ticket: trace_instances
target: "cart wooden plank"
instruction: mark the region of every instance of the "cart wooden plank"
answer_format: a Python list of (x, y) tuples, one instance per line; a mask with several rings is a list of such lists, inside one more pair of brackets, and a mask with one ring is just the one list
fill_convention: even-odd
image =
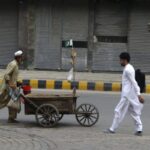
[[(59, 98), (63, 98), (61, 99), (65, 98), (63, 99), (68, 98), (73, 98), (75, 97), (71, 94), (59, 94), (61, 95), (55, 94), (37, 94), (33, 93), (35, 94), (30, 94), (25, 97), (33, 99), (31, 98), (34, 98), (40, 99), (41, 98), (45, 98), (43, 99), (48, 98), (57, 98), (55, 99)], [(78, 96), (75, 96), (76, 99)]]

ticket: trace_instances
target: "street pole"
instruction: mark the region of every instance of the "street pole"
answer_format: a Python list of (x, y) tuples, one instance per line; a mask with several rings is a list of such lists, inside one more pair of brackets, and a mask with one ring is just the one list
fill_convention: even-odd
[[(75, 83), (76, 79), (76, 75), (75, 70), (76, 72), (75, 67), (76, 59), (77, 55), (76, 51), (73, 47), (73, 42), (72, 40), (72, 44), (71, 57), (72, 61), (73, 75), (73, 82)], [(76, 94), (76, 88), (75, 84), (74, 83), (73, 92), (73, 95), (75, 98)]]

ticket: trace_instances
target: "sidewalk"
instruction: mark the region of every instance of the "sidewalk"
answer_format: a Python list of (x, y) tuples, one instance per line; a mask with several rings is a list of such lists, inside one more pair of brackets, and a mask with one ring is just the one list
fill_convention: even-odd
[[(20, 73), (20, 77), (23, 79), (31, 79), (48, 80), (66, 80), (67, 78), (68, 72), (51, 71), (46, 71), (30, 70), (21, 70)], [(84, 81), (93, 82), (97, 81), (108, 82), (108, 83), (113, 82), (120, 82), (121, 80), (121, 74), (109, 73), (99, 73), (83, 72), (77, 72), (76, 75), (76, 81)], [(0, 70), (0, 79), (2, 78), (5, 70), (1, 69)], [(150, 82), (150, 78), (149, 76), (149, 80)]]
[[(20, 73), (20, 78), (25, 79), (31, 79), (48, 80), (66, 80), (67, 78), (68, 72), (51, 71), (46, 71), (30, 70), (21, 70)], [(76, 75), (76, 81), (86, 81), (91, 82), (100, 81), (108, 83), (117, 82), (121, 82), (121, 73), (99, 73), (83, 72), (77, 72)], [(0, 69), (0, 79), (2, 78), (5, 70), (4, 69)], [(150, 75), (146, 75), (146, 83), (149, 84), (150, 82)]]

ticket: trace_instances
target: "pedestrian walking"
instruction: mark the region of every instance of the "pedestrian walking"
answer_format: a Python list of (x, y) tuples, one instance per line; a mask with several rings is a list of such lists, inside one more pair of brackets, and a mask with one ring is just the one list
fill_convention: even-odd
[(143, 127), (142, 122), (140, 116), (141, 116), (141, 112), (143, 108), (144, 99), (142, 97), (140, 91), (140, 89), (135, 79), (135, 72), (134, 68), (130, 63), (130, 57), (129, 53), (125, 52), (124, 52), (120, 54), (120, 63), (124, 68), (122, 78), (122, 90), (121, 99), (117, 106), (116, 107), (114, 113), (115, 113), (114, 116), (113, 122), (111, 126), (108, 130), (105, 131), (105, 133), (110, 133), (114, 134), (119, 126), (119, 125), (123, 120), (127, 112), (129, 112), (135, 123), (135, 135), (140, 136), (142, 135)]
[[(9, 63), (6, 69), (4, 77), (2, 83), (0, 90), (1, 91), (0, 100), (0, 109), (6, 107), (9, 102), (11, 98), (9, 94), (9, 92), (8, 88), (10, 88), (14, 90), (17, 88), (17, 83), (19, 71), (19, 66), (22, 62), (22, 57), (23, 53), (20, 49), (19, 51), (15, 52), (14, 56), (14, 60)], [(17, 110), (14, 109), (10, 107), (8, 109), (9, 113), (9, 115), (8, 122), (11, 123), (17, 123), (17, 121), (15, 120), (17, 117)]]

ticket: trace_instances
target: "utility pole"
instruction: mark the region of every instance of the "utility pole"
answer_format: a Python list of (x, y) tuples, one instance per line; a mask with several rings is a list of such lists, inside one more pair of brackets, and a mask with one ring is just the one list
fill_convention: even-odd
[[(71, 57), (72, 61), (73, 75), (73, 81), (74, 83), (76, 79), (75, 76), (75, 70), (76, 72), (75, 67), (76, 61), (77, 53), (75, 49), (73, 47), (73, 40), (70, 41), (72, 41), (71, 44), (72, 42), (72, 46)], [(74, 85), (73, 90), (73, 95), (75, 98), (76, 94), (76, 88)]]
[[(71, 47), (71, 63), (72, 67), (70, 71), (69, 72), (68, 81), (71, 81), (72, 79), (73, 83), (75, 83), (76, 79), (75, 74), (76, 76), (75, 71), (76, 71), (75, 67), (77, 55), (77, 53), (75, 49), (74, 50), (73, 39), (71, 39), (65, 42), (65, 47)], [(73, 95), (75, 98), (76, 94), (76, 85), (74, 85), (73, 90)]]

